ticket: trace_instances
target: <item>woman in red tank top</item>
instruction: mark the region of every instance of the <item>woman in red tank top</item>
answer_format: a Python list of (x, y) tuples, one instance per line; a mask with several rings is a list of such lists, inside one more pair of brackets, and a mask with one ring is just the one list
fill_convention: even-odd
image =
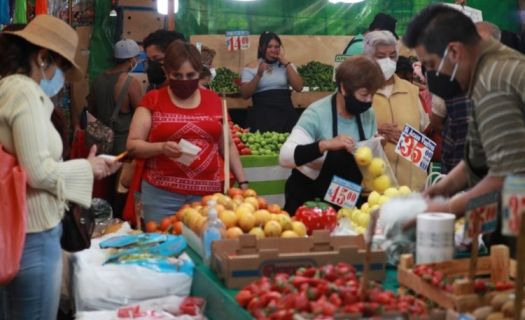
[[(178, 40), (167, 48), (164, 66), (169, 85), (149, 92), (143, 99), (135, 112), (130, 129), (127, 147), (133, 157), (146, 159), (141, 185), (143, 209), (145, 221), (153, 220), (159, 222), (165, 217), (176, 212), (183, 204), (199, 200), (201, 196), (223, 191), (224, 173), (221, 100), (214, 92), (199, 87), (199, 77), (202, 67), (199, 51), (192, 45)], [(230, 137), (230, 166), (237, 181), (245, 181), (244, 174), (238, 152)], [(186, 153), (183, 145), (188, 143), (196, 146), (197, 154), (193, 156)]]

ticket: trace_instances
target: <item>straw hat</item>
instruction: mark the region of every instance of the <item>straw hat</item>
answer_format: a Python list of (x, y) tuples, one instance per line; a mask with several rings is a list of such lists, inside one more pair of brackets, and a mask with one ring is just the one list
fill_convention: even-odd
[(20, 37), (33, 44), (43, 48), (48, 49), (58, 54), (71, 63), (73, 68), (66, 73), (67, 78), (74, 81), (79, 80), (83, 78), (83, 73), (78, 65), (75, 61), (75, 55), (78, 45), (78, 36), (75, 30), (62, 20), (49, 15), (38, 15), (23, 29), (19, 31), (5, 31), (4, 34), (11, 34)]

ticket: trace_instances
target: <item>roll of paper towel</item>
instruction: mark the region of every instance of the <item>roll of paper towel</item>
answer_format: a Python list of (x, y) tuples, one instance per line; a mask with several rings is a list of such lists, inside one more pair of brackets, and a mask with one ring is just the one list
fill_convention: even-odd
[(416, 261), (418, 264), (439, 262), (453, 259), (454, 251), (454, 233), (455, 215), (447, 213), (424, 213), (417, 216)]

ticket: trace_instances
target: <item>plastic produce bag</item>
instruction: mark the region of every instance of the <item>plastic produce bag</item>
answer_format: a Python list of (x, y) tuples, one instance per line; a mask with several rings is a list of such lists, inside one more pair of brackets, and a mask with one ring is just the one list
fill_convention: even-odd
[[(183, 296), (188, 296), (190, 292), (193, 274), (194, 265), (190, 258), (184, 253), (177, 258), (169, 258), (178, 260), (175, 264), (179, 268), (170, 272), (157, 272), (150, 268), (134, 264), (120, 264), (106, 263), (113, 253), (118, 252), (113, 249), (99, 249), (100, 243), (115, 236), (114, 234), (104, 236), (99, 239), (93, 239), (91, 248), (73, 255), (73, 294), (77, 311), (113, 310), (123, 306), (137, 303), (141, 301), (170, 295)], [(123, 228), (129, 230), (129, 226), (125, 224)], [(115, 234), (126, 234), (120, 231)]]
[[(368, 193), (374, 190), (379, 191), (377, 192), (382, 193), (389, 187), (397, 187), (398, 183), (381, 143), (381, 138), (375, 137), (371, 139), (358, 142), (355, 156), (363, 177), (363, 184), (364, 192)], [(360, 152), (361, 147), (368, 147), (371, 151), (372, 155)]]

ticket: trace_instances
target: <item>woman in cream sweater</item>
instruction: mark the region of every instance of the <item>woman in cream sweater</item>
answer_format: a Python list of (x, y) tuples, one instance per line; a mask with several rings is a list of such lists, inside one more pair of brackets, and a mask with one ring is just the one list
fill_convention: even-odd
[(118, 164), (95, 156), (96, 149), (91, 150), (88, 159), (62, 161), (62, 141), (51, 121), (53, 105), (49, 97), (56, 95), (61, 89), (66, 78), (77, 80), (83, 75), (74, 61), (78, 40), (76, 32), (64, 22), (51, 16), (39, 15), (20, 31), (3, 32), (0, 36), (0, 120), (0, 143), (7, 152), (15, 156), (27, 174), (27, 222), (25, 243), (18, 273), (12, 281), (0, 289), (0, 318), (13, 319), (56, 319), (59, 299), (62, 268), (62, 257), (60, 241), (62, 231), (61, 220), (68, 200), (86, 207), (90, 206), (93, 179), (108, 176), (118, 169)]

